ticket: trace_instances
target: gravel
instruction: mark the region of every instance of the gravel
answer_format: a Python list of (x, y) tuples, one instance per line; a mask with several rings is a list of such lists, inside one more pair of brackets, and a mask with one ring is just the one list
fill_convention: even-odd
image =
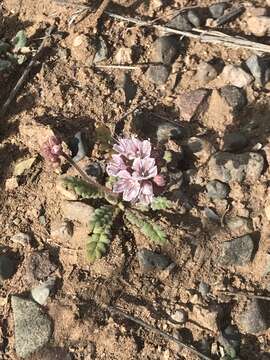
[(159, 254), (146, 249), (141, 249), (143, 250), (138, 251), (137, 255), (138, 257), (140, 267), (144, 272), (148, 271), (157, 270), (162, 270), (166, 268), (171, 262), (165, 255)]
[(228, 196), (230, 189), (228, 185), (221, 182), (217, 180), (212, 180), (214, 181), (210, 181), (206, 186), (207, 192), (208, 197), (212, 199), (224, 199)]

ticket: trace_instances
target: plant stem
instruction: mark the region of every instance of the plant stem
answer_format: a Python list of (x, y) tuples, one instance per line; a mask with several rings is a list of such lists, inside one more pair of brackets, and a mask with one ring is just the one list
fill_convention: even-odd
[(79, 174), (80, 174), (84, 181), (85, 181), (90, 184), (90, 185), (95, 187), (105, 193), (107, 193), (116, 198), (118, 197), (118, 194), (116, 194), (110, 189), (102, 185), (91, 179), (81, 167), (77, 165), (74, 161), (69, 155), (64, 152), (61, 154), (67, 161), (70, 165), (74, 167)]

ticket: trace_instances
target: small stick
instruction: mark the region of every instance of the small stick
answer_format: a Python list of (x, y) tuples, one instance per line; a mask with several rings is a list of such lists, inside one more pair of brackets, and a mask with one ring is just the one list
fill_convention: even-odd
[(143, 26), (152, 27), (156, 29), (175, 34), (180, 35), (199, 40), (202, 42), (206, 42), (216, 44), (220, 44), (227, 47), (238, 48), (240, 47), (255, 51), (270, 53), (270, 46), (268, 45), (255, 42), (240, 38), (241, 37), (235, 37), (215, 31), (210, 30), (206, 31), (194, 28), (193, 27), (192, 32), (188, 31), (182, 31), (178, 30), (165, 26), (153, 24), (153, 23), (123, 16), (106, 11), (104, 12), (111, 17), (121, 21), (124, 21), (136, 24), (139, 26)]
[(103, 0), (101, 4), (97, 10), (92, 16), (92, 27), (96, 27), (97, 23), (99, 19), (102, 15), (109, 4), (110, 2), (110, 0)]
[(234, 292), (225, 291), (219, 290), (219, 292), (225, 295), (232, 296), (244, 296), (252, 298), (259, 299), (263, 300), (270, 301), (270, 297), (258, 295), (247, 293), (240, 291), (234, 293)]
[(99, 68), (106, 68), (117, 69), (130, 70), (134, 70), (143, 67), (149, 66), (148, 64), (136, 65), (121, 65), (113, 64), (111, 65), (93, 65), (94, 67)]
[(37, 51), (37, 52), (33, 57), (27, 66), (13, 89), (10, 93), (9, 97), (8, 98), (4, 104), (0, 112), (0, 117), (3, 117), (6, 113), (8, 109), (9, 106), (16, 96), (18, 92), (21, 88), (30, 72), (32, 68), (36, 63), (39, 58), (44, 47), (47, 39), (51, 36), (52, 33), (55, 28), (55, 25), (51, 25), (47, 31), (47, 35), (43, 40)]
[(233, 20), (234, 19), (244, 11), (244, 7), (242, 6), (238, 7), (240, 8), (235, 8), (231, 10), (228, 14), (223, 15), (217, 19), (216, 23), (217, 25), (218, 26), (222, 25), (228, 22)]
[(84, 181), (97, 188), (104, 192), (109, 194), (112, 196), (117, 198), (119, 196), (110, 189), (94, 181), (77, 165), (71, 157), (64, 152), (62, 152), (61, 155), (62, 156), (68, 161), (70, 165), (74, 167), (79, 174), (80, 174)]
[(187, 349), (194, 354), (205, 360), (212, 360), (212, 359), (198, 351), (193, 348), (182, 342), (178, 339), (171, 335), (151, 325), (138, 318), (137, 318), (125, 313), (121, 310), (115, 307), (109, 306), (108, 305), (108, 309), (111, 313), (115, 313), (142, 326), (143, 327), (163, 337), (167, 340), (172, 341), (183, 347)]

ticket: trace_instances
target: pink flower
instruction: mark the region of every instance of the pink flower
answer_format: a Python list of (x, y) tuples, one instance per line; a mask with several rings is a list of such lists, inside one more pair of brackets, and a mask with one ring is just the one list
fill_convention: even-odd
[(112, 161), (108, 164), (106, 169), (109, 176), (118, 176), (118, 173), (123, 170), (126, 170), (127, 167), (121, 155), (115, 154), (113, 155), (112, 156)]
[(151, 143), (147, 140), (141, 141), (137, 139), (134, 137), (130, 138), (132, 139), (127, 139), (123, 138), (118, 140), (118, 144), (113, 145), (113, 149), (121, 155), (125, 156), (126, 158), (130, 160), (134, 159), (138, 157), (141, 158), (145, 158), (150, 156), (151, 152)]
[(41, 152), (45, 159), (49, 161), (54, 165), (56, 166), (60, 164), (60, 155), (62, 155), (63, 151), (61, 143), (61, 140), (56, 137), (57, 136), (52, 136), (44, 143), (42, 147)]
[(132, 177), (130, 173), (128, 171), (124, 170), (118, 173), (119, 180), (114, 184), (113, 191), (116, 193), (123, 193), (123, 200), (131, 202), (136, 200), (139, 194), (140, 190), (140, 185), (139, 181)]
[(156, 175), (153, 180), (156, 185), (162, 187), (166, 186), (165, 185), (165, 180), (163, 175)]
[(157, 186), (163, 187), (166, 184), (163, 176), (158, 174), (158, 170), (155, 158), (150, 157), (152, 149), (151, 148), (151, 143), (147, 140), (141, 141), (133, 137), (130, 139), (119, 139), (117, 144), (113, 148), (118, 154), (112, 155), (112, 159), (107, 167), (107, 173), (111, 176), (117, 177), (117, 180), (112, 190), (116, 193), (123, 193), (123, 200), (131, 202), (135, 202), (138, 201), (144, 204), (148, 204), (151, 203), (154, 197), (154, 190), (157, 190)]
[(138, 180), (149, 179), (155, 177), (157, 174), (157, 167), (155, 164), (155, 159), (153, 158), (143, 158), (145, 159), (136, 158), (133, 162), (132, 168), (134, 171), (134, 178), (135, 176)]

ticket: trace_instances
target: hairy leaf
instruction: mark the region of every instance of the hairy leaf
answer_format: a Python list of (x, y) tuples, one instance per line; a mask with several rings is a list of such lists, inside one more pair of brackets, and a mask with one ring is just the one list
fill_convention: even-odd
[(172, 202), (165, 197), (159, 196), (157, 197), (155, 197), (150, 206), (151, 206), (152, 210), (162, 210), (167, 209), (172, 207)]
[(10, 49), (10, 45), (1, 40), (0, 41), (0, 54), (4, 54)]
[(11, 68), (12, 64), (9, 60), (0, 59), (0, 71), (2, 71), (7, 70)]
[(13, 39), (12, 42), (14, 46), (14, 50), (15, 52), (26, 46), (27, 40), (26, 34), (24, 30), (19, 30)]
[(137, 214), (136, 214), (132, 211), (126, 211), (126, 217), (129, 222), (133, 225), (137, 227), (142, 234), (151, 240), (159, 244), (164, 244), (166, 241), (166, 235), (164, 231), (156, 224), (153, 223), (146, 219), (141, 217)]
[(68, 176), (63, 179), (63, 184), (68, 190), (72, 190), (73, 191), (79, 196), (83, 199), (94, 199), (103, 198), (104, 194), (101, 190), (96, 187), (91, 185), (85, 181), (81, 179), (76, 177)]
[(108, 245), (110, 243), (111, 229), (113, 223), (113, 219), (115, 215), (115, 210), (112, 206), (106, 205), (96, 209), (94, 215), (89, 224), (90, 232), (86, 246), (88, 259), (92, 262), (102, 257), (105, 252)]

